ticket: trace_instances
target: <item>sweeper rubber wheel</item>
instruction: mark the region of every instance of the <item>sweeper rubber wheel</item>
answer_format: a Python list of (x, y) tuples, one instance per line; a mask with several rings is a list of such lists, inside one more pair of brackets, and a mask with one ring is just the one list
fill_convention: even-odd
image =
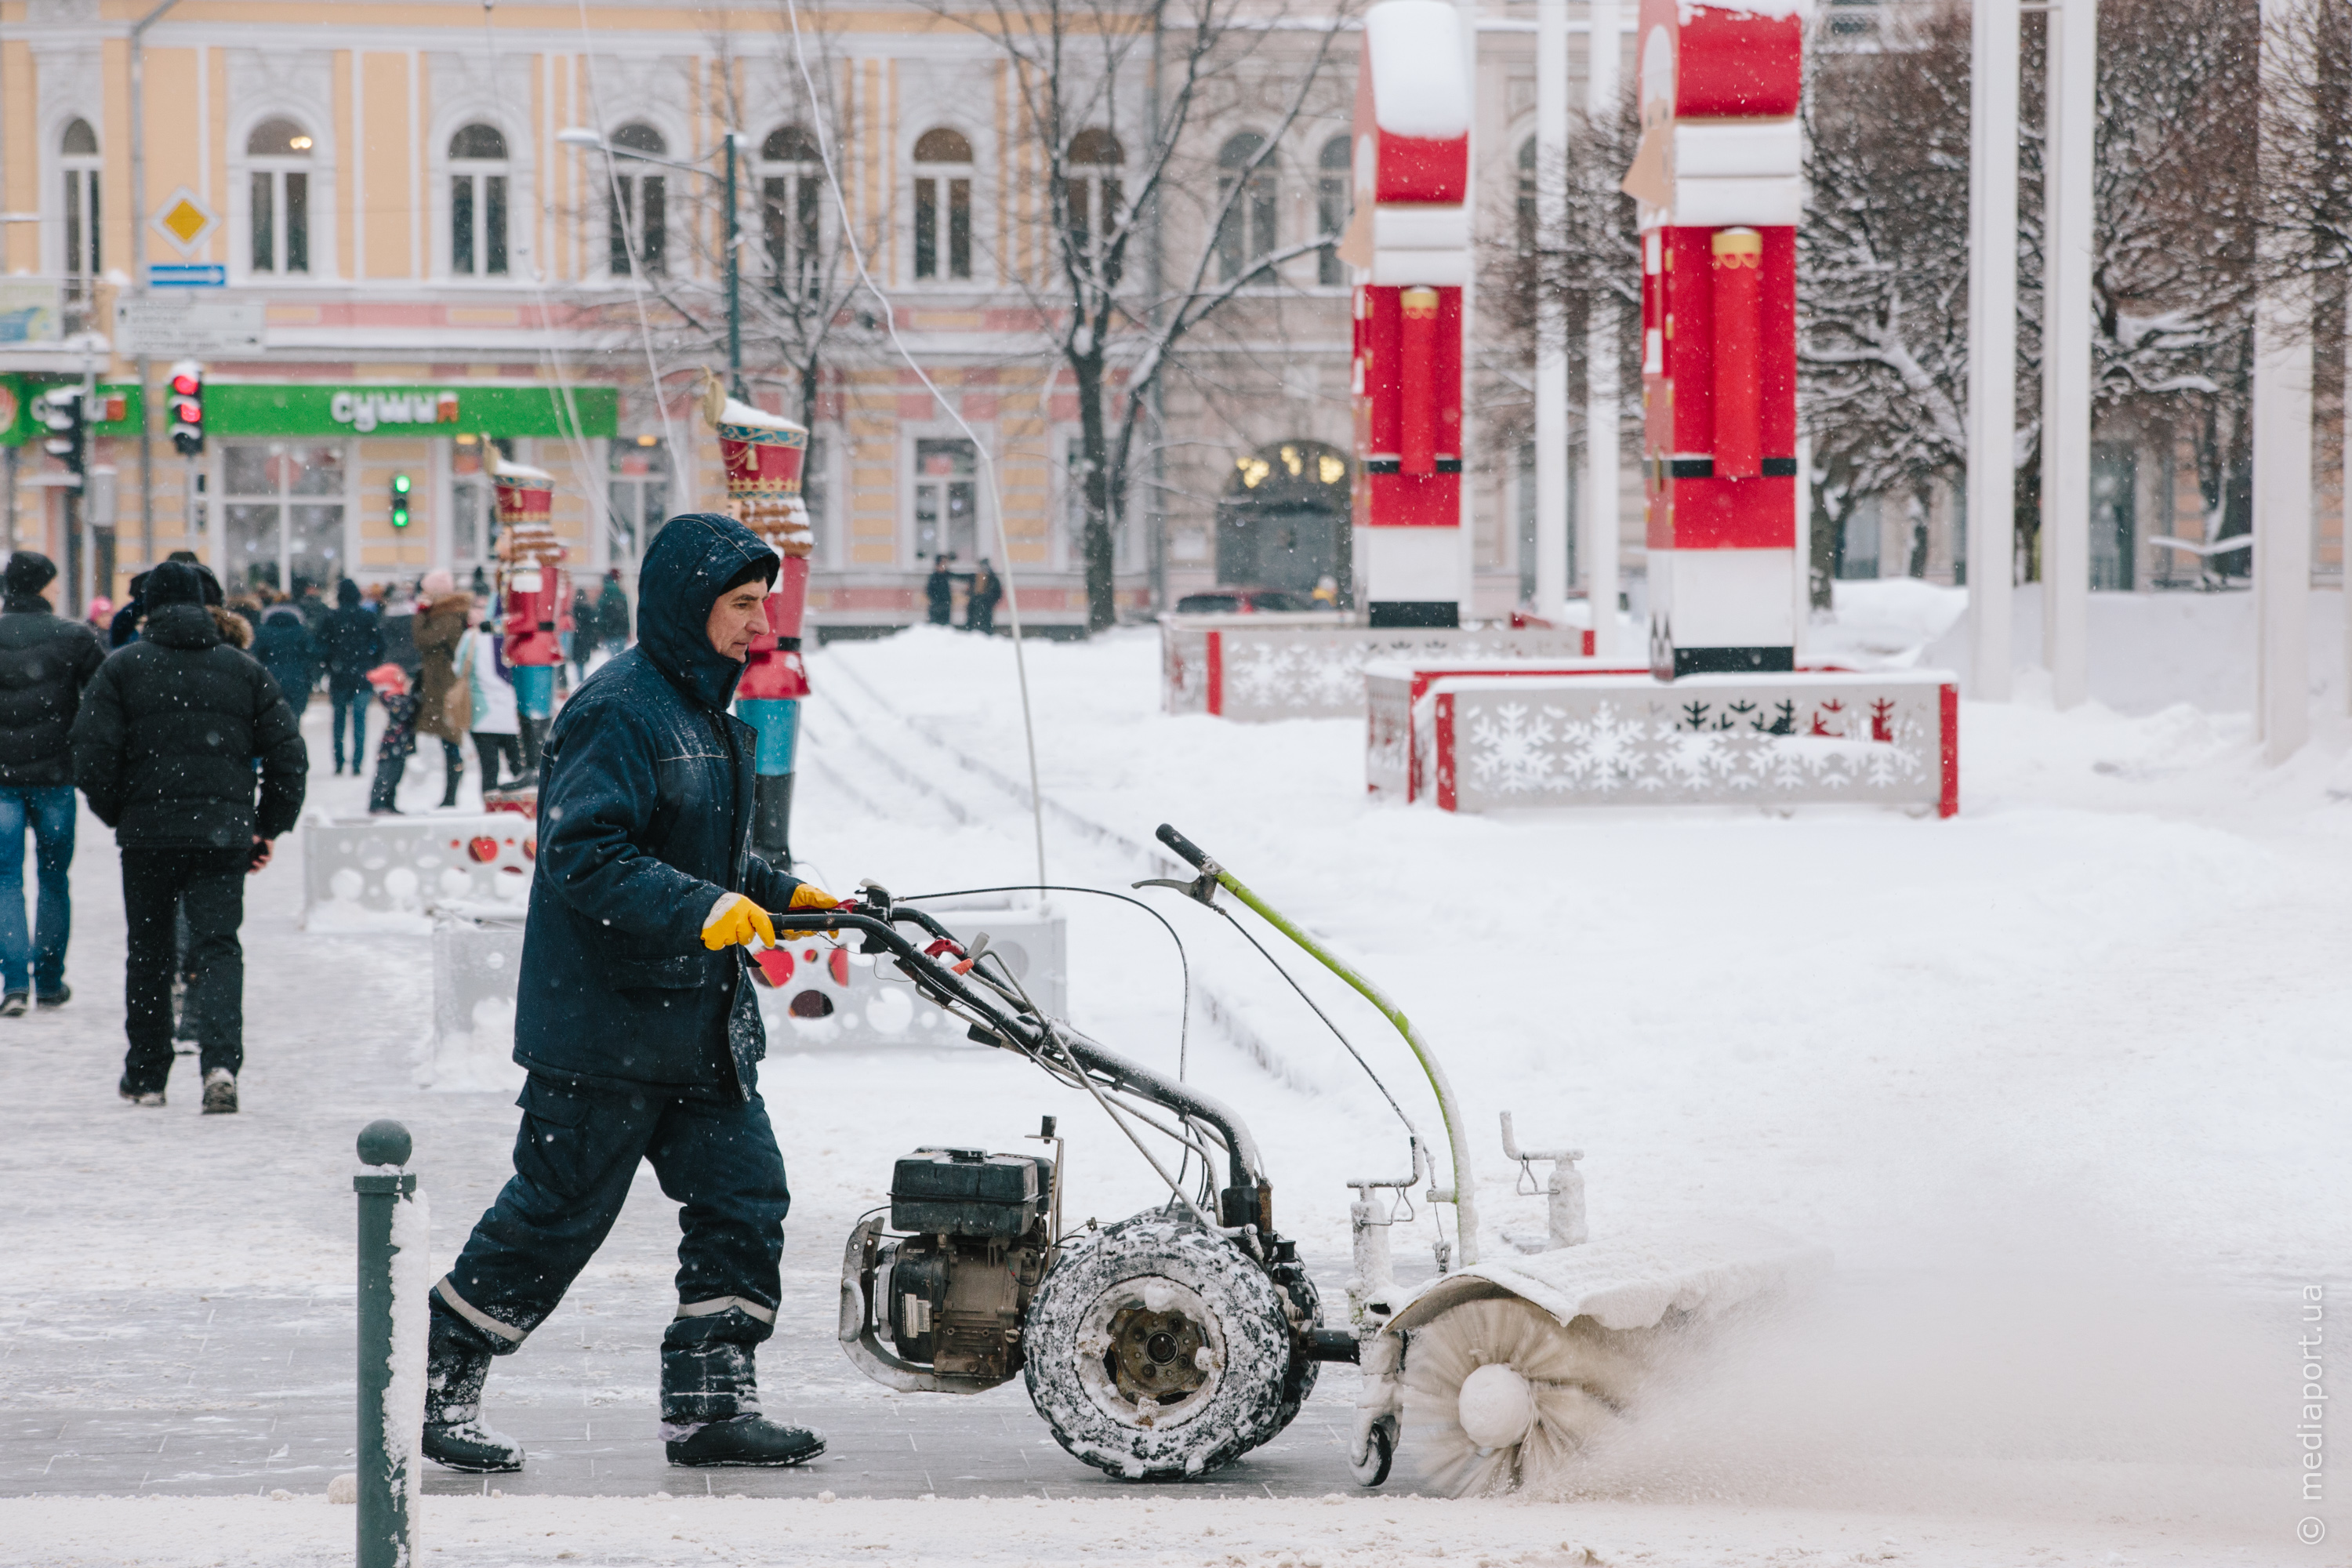
[(1024, 1375), (1033, 1404), (1069, 1454), (1108, 1473), (1129, 1479), (1181, 1479), (1212, 1471), (1272, 1437), (1295, 1413), (1305, 1390), (1293, 1376), (1293, 1348), (1280, 1289), (1228, 1239), (1192, 1222), (1153, 1212), (1125, 1219), (1065, 1249), (1037, 1288), (1024, 1332)]

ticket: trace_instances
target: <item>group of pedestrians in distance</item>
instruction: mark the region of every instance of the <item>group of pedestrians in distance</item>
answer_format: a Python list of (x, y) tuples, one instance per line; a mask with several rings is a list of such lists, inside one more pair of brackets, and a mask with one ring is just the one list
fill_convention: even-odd
[[(443, 742), (445, 806), (455, 806), (468, 735), (489, 790), (526, 783), (517, 708), (485, 594), (461, 592), (449, 572), (428, 573), (414, 590), (339, 582), (331, 609), (309, 587), (290, 597), (226, 596), (214, 573), (184, 551), (133, 579), (124, 605), (84, 622), (56, 614), (57, 566), (44, 554), (19, 550), (0, 569), (0, 1019), (65, 1005), (78, 789), (120, 849), (126, 931), (126, 1059), (118, 1092), (134, 1105), (162, 1106), (178, 1038), (195, 1044), (206, 1113), (236, 1112), (242, 1068), (243, 879), (269, 864), (274, 841), (296, 824), (306, 795), (308, 762), (299, 715), (321, 683), (330, 701), (335, 773), (363, 771), (371, 697), (384, 706), (370, 809), (389, 812), (418, 733)], [(628, 633), (627, 598), (614, 574), (577, 634), (583, 647), (604, 647), (608, 623)], [(24, 890), (26, 835), (31, 835), (37, 889), (29, 922)]]
[(992, 635), (994, 612), (1005, 595), (1002, 582), (988, 558), (981, 557), (974, 571), (961, 574), (952, 569), (953, 555), (936, 555), (933, 567), (925, 583), (929, 625), (952, 626), (955, 585), (960, 582), (967, 584), (965, 630)]

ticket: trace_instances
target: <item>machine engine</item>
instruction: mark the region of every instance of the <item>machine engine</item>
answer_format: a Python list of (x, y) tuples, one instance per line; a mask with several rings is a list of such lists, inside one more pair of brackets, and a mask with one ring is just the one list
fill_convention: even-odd
[(887, 1329), (892, 1370), (921, 1375), (924, 1385), (969, 1389), (1003, 1384), (1022, 1370), (1022, 1327), (1051, 1256), (1050, 1215), (1055, 1162), (1045, 1155), (990, 1153), (971, 1149), (921, 1148), (896, 1162), (890, 1191), (889, 1234), (869, 1220), (852, 1237), (857, 1267), (861, 1337), (870, 1351), (881, 1352), (874, 1329)]

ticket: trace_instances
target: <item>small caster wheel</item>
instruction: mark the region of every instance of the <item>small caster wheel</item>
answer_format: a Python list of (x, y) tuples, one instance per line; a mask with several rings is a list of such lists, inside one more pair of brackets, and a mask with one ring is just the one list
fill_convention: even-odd
[(1389, 1476), (1394, 1458), (1394, 1420), (1391, 1415), (1374, 1424), (1368, 1433), (1366, 1454), (1360, 1461), (1351, 1461), (1351, 1470), (1360, 1485), (1369, 1489), (1381, 1486)]

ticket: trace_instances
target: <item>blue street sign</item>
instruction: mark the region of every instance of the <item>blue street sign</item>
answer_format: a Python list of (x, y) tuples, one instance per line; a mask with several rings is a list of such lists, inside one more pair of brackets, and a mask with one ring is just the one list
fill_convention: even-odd
[(221, 264), (150, 264), (150, 286), (156, 288), (217, 288), (226, 286), (226, 268)]

